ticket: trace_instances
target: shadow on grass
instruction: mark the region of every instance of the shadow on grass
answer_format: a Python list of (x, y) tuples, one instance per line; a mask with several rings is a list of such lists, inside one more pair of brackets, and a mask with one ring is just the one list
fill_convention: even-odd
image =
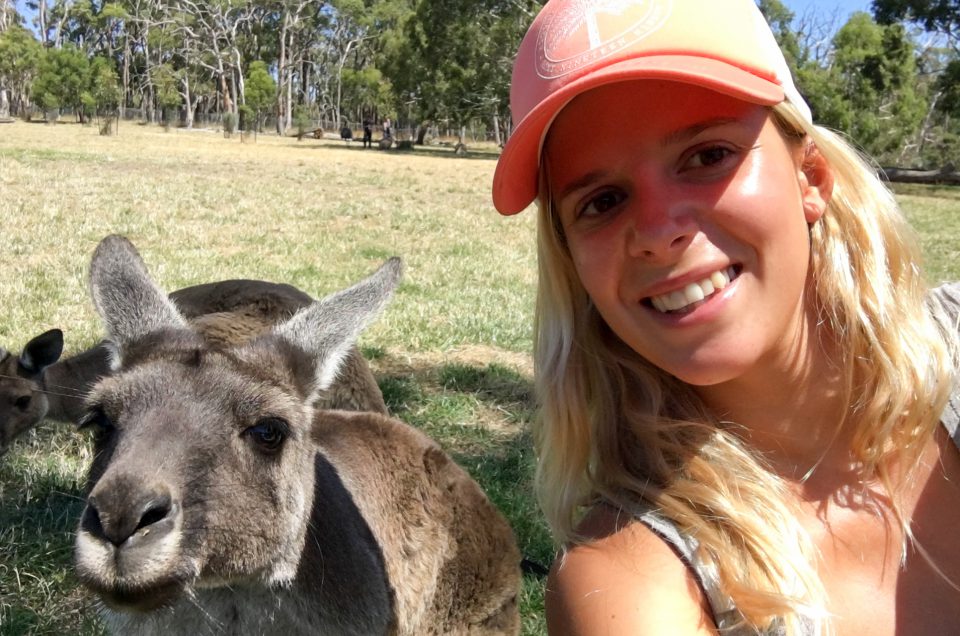
[(361, 143), (354, 141), (349, 142), (328, 140), (305, 140), (289, 144), (290, 149), (311, 150), (365, 152), (377, 152), (395, 155), (414, 155), (454, 159), (496, 161), (499, 157), (499, 151), (469, 150), (469, 145), (467, 151), (461, 155), (455, 154), (452, 147), (442, 146), (433, 146), (417, 145), (411, 150), (402, 150), (395, 147), (387, 150), (381, 150), (375, 145), (371, 148), (364, 148)]
[(0, 460), (0, 561), (0, 634), (94, 634), (103, 633), (94, 610), (73, 574), (73, 543), (76, 526), (84, 505), (82, 483), (60, 473), (52, 464), (29, 465), (21, 461), (12, 461), (9, 455)]

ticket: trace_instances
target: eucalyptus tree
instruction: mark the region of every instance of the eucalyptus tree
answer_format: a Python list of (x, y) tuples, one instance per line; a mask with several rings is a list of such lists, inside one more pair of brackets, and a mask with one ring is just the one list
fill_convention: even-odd
[(925, 30), (942, 34), (950, 40), (955, 48), (960, 52), (960, 3), (956, 0), (873, 0), (872, 5), (875, 18), (882, 24), (891, 24), (898, 21), (916, 22), (922, 26)]
[(178, 27), (184, 37), (190, 38), (198, 55), (194, 60), (212, 72), (218, 83), (222, 101), (222, 111), (236, 113), (238, 104), (242, 103), (244, 92), (244, 60), (241, 51), (243, 37), (251, 23), (262, 9), (258, 5), (239, 0), (170, 0), (170, 4), (178, 11)]
[(445, 120), (457, 128), (462, 142), (466, 124), (477, 117), (489, 121), (497, 132), (506, 110), (513, 56), (524, 33), (538, 10), (539, 3), (532, 0), (414, 0), (413, 11), (405, 23), (403, 37), (392, 52), (389, 67), (391, 78), (401, 99), (416, 106), (422, 117), (433, 120)]
[(30, 86), (38, 71), (41, 52), (41, 45), (26, 29), (13, 22), (0, 35), (0, 117), (7, 117), (11, 114), (27, 114), (28, 110)]
[(13, 0), (0, 0), (0, 35), (13, 25), (19, 25), (19, 21), (20, 17), (17, 11)]

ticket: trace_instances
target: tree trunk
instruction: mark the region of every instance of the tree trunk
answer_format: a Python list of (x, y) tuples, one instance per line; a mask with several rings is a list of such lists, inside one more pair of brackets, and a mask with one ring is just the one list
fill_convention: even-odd
[(187, 129), (192, 129), (194, 122), (194, 109), (191, 97), (189, 78), (189, 76), (184, 72), (183, 81), (184, 88), (183, 93), (186, 108), (185, 115), (186, 118), (185, 125)]
[(286, 56), (287, 54), (287, 34), (289, 26), (289, 13), (284, 11), (281, 30), (279, 40), (279, 54), (277, 68), (277, 84), (276, 107), (277, 112), (276, 123), (276, 131), (278, 135), (282, 137), (285, 131), (284, 126), (285, 119), (284, 114), (284, 97), (285, 75), (290, 71), (286, 68), (287, 64)]
[(502, 146), (502, 142), (500, 129), (499, 118), (499, 114), (495, 109), (494, 111), (492, 121), (493, 125), (494, 137), (495, 142), (498, 147)]
[[(292, 113), (293, 107), (293, 90), (294, 62), (289, 62), (286, 77), (286, 100), (284, 130), (288, 130), (292, 127), (293, 121)], [(291, 60), (293, 58), (293, 52), (295, 49), (295, 35), (291, 31), (289, 48)]]
[(47, 45), (48, 41), (48, 36), (47, 32), (48, 28), (47, 19), (47, 5), (46, 0), (39, 0), (37, 4), (37, 13), (38, 27), (40, 34), (42, 44)]
[[(235, 100), (242, 104), (245, 104), (245, 82), (242, 70), (242, 61), (239, 49), (234, 49), (236, 61), (236, 73), (237, 83), (235, 96)], [(237, 95), (238, 92), (239, 98)]]
[(129, 36), (125, 38), (124, 56), (122, 80), (122, 100), (118, 110), (118, 119), (124, 119), (126, 112), (126, 107), (129, 101), (130, 69), (130, 60), (131, 56)]
[(938, 170), (917, 170), (894, 168), (881, 168), (880, 177), (890, 182), (907, 183), (960, 185), (960, 171), (958, 171), (952, 166), (946, 166)]
[(225, 72), (221, 64), (219, 76), (220, 84), (220, 90), (222, 97), (222, 113), (231, 113), (235, 112), (234, 103), (231, 98), (229, 89), (227, 84)]

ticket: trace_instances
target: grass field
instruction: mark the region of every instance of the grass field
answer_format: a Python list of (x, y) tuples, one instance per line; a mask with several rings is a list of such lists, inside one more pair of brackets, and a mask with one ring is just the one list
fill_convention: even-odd
[[(0, 344), (15, 351), (38, 332), (57, 325), (65, 330), (68, 351), (95, 343), (101, 331), (86, 295), (86, 269), (92, 248), (107, 233), (124, 233), (137, 245), (157, 281), (167, 290), (227, 278), (256, 278), (290, 283), (318, 297), (360, 279), (391, 255), (401, 255), (408, 266), (402, 286), (385, 314), (360, 340), (393, 412), (438, 439), (476, 478), (514, 524), (524, 554), (544, 564), (550, 560), (553, 548), (530, 491), (533, 462), (528, 429), (532, 411), (530, 346), (535, 267), (533, 214), (503, 219), (493, 211), (488, 194), (496, 157), (495, 149), (474, 149), (466, 158), (455, 157), (448, 148), (420, 148), (411, 152), (363, 150), (357, 143), (260, 137), (253, 143), (207, 131), (164, 130), (124, 123), (117, 137), (101, 137), (93, 127), (17, 123), (0, 126), (0, 308)], [(87, 439), (51, 422), (23, 438), (0, 464), (0, 634), (100, 634), (92, 598), (78, 588), (71, 571), (72, 535), (82, 504), (82, 479), (89, 456)], [(913, 187), (898, 195), (922, 235), (933, 280), (960, 278), (960, 193), (956, 190)], [(525, 634), (543, 634), (542, 580), (526, 577), (522, 602)]]

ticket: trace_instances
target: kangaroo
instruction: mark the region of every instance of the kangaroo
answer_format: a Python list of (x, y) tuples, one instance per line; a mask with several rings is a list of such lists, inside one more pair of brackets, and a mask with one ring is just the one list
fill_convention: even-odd
[[(84, 411), (84, 397), (97, 380), (110, 372), (109, 349), (102, 343), (65, 359), (60, 359), (64, 343), (62, 330), (52, 329), (28, 341), (19, 357), (0, 348), (0, 457), (6, 452), (14, 439), (46, 418), (67, 423), (76, 423)], [(171, 292), (170, 297), (182, 315), (213, 345), (224, 346), (246, 340), (289, 317), (313, 301), (311, 296), (291, 285), (246, 279), (235, 279), (197, 285)], [(373, 374), (359, 350), (351, 348), (334, 384), (321, 399), (322, 408), (370, 411), (386, 414), (387, 408)]]
[(212, 348), (153, 283), (136, 249), (123, 237), (105, 238), (94, 252), (90, 273), (92, 297), (113, 346), (118, 369), (91, 389), (84, 426), (94, 429), (95, 451), (88, 477), (88, 495), (75, 542), (77, 578), (102, 599), (107, 627), (116, 634), (327, 634), (346, 635), (517, 634), (520, 557), (510, 526), (477, 485), (436, 443), (409, 425), (380, 414), (317, 409), (315, 404), (357, 337), (387, 303), (402, 273), (399, 259), (388, 260), (377, 272), (354, 286), (310, 304), (289, 319), (248, 341), (225, 348)]

